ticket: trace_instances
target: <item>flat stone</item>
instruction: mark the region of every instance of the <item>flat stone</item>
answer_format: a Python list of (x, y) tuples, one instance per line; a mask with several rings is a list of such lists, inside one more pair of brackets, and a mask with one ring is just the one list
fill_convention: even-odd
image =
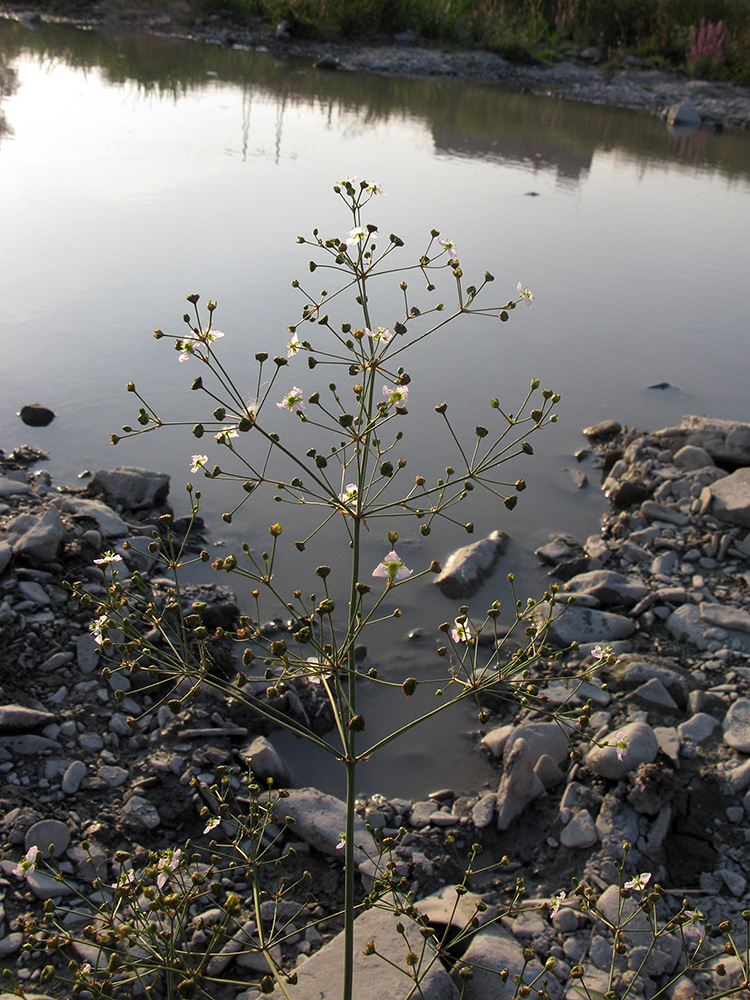
[(86, 777), (87, 771), (86, 766), (80, 759), (72, 762), (65, 771), (62, 778), (61, 787), (62, 791), (66, 794), (74, 794), (78, 791)]
[[(346, 812), (344, 803), (335, 797), (321, 792), (314, 788), (288, 789), (288, 796), (278, 801), (274, 806), (275, 821), (281, 824), (292, 819), (294, 834), (322, 853), (343, 862), (344, 852), (339, 845), (346, 826)], [(361, 818), (357, 817), (355, 821), (355, 864), (369, 868), (367, 856), (375, 850), (371, 835), (367, 831)], [(433, 801), (430, 805), (430, 812), (434, 811), (435, 805)], [(367, 854), (358, 848), (364, 844)]]
[(743, 527), (750, 528), (750, 468), (741, 468), (730, 475), (720, 479), (704, 488), (701, 494), (701, 503), (704, 509), (709, 508), (711, 515), (723, 522)]
[[(609, 746), (593, 746), (585, 756), (585, 766), (596, 774), (612, 780), (620, 779), (643, 763), (652, 763), (659, 750), (659, 744), (653, 729), (645, 723), (635, 722), (624, 725), (621, 730), (612, 731), (603, 738), (602, 742), (609, 742)], [(622, 755), (622, 759), (618, 759), (616, 743), (620, 731), (628, 746)]]
[(640, 580), (609, 570), (599, 569), (580, 574), (572, 578), (564, 585), (563, 591), (587, 594), (595, 597), (603, 606), (616, 605), (632, 606), (645, 597), (649, 590)]
[(150, 471), (139, 467), (120, 466), (112, 470), (97, 470), (91, 480), (90, 489), (94, 494), (102, 493), (107, 503), (135, 511), (149, 509), (159, 506), (165, 502), (169, 492), (170, 477), (164, 473)]
[(705, 449), (716, 462), (723, 462), (741, 466), (750, 466), (750, 424), (696, 415), (684, 415), (678, 428), (668, 428), (655, 432), (650, 436), (654, 438), (664, 447), (675, 453), (682, 447), (689, 444)]
[(457, 600), (474, 594), (492, 573), (499, 558), (507, 545), (508, 537), (505, 533), (495, 530), (486, 538), (458, 549), (449, 556), (434, 582), (446, 597)]
[(29, 580), (20, 580), (17, 586), (20, 593), (25, 599), (30, 600), (40, 606), (48, 606), (51, 602), (51, 598), (41, 585), (35, 581)]
[(102, 765), (98, 771), (98, 776), (111, 788), (116, 788), (122, 785), (129, 777), (129, 772), (124, 768), (114, 765)]
[(595, 845), (599, 840), (597, 829), (589, 812), (584, 809), (577, 813), (562, 830), (560, 836), (560, 841), (563, 846), (574, 849), (586, 849)]
[(646, 500), (641, 505), (641, 512), (649, 521), (660, 521), (680, 526), (686, 526), (689, 522), (689, 517), (681, 511), (652, 500)]
[[(510, 1000), (514, 994), (513, 978), (523, 971), (529, 982), (542, 973), (542, 968), (538, 961), (533, 961), (525, 966), (523, 947), (506, 929), (495, 924), (484, 928), (471, 937), (467, 950), (456, 963), (451, 974), (463, 1000)], [(464, 984), (459, 973), (464, 966), (472, 966), (474, 978)], [(498, 975), (507, 969), (507, 985)]]
[(31, 486), (25, 482), (21, 482), (5, 475), (0, 474), (0, 498), (18, 495), (28, 495), (34, 492)]
[(704, 712), (697, 712), (690, 718), (677, 726), (679, 737), (682, 742), (688, 740), (697, 745), (702, 744), (711, 737), (720, 724), (718, 720)]
[(612, 420), (605, 420), (590, 426), (583, 429), (583, 434), (590, 440), (598, 440), (614, 436), (622, 431), (622, 426), (619, 422)]
[(699, 606), (700, 615), (706, 622), (724, 629), (741, 631), (750, 634), (750, 613), (740, 608), (729, 605), (716, 604), (703, 601)]
[(102, 536), (106, 539), (125, 537), (130, 533), (130, 526), (106, 504), (100, 501), (81, 497), (72, 497), (62, 500), (62, 507), (63, 511), (70, 513), (75, 517), (84, 517), (94, 520)]
[[(391, 964), (404, 965), (409, 948), (404, 937), (396, 931), (395, 926), (399, 921), (405, 925), (408, 940), (422, 940), (415, 925), (404, 916), (395, 917), (392, 912), (372, 909), (361, 914), (354, 922), (354, 994), (358, 1000), (382, 1000), (403, 995), (406, 980), (402, 971)], [(316, 998), (341, 996), (344, 948), (343, 931), (313, 955), (296, 965), (297, 984), (284, 986), (292, 1000), (312, 1000)], [(420, 995), (427, 1000), (458, 1000), (459, 992), (439, 961), (430, 962), (431, 952), (429, 942), (425, 942), (428, 951), (426, 964), (430, 966), (420, 986)], [(374, 943), (379, 954), (366, 956), (362, 953), (370, 940)]]
[(24, 843), (26, 851), (35, 846), (44, 857), (49, 857), (49, 847), (53, 846), (55, 858), (60, 859), (69, 846), (71, 838), (70, 830), (66, 824), (60, 821), (52, 819), (44, 819), (32, 825), (26, 833)]
[(699, 111), (691, 105), (682, 103), (677, 103), (670, 106), (667, 112), (667, 121), (669, 125), (679, 125), (698, 126), (701, 122), (701, 116)]
[[(550, 624), (546, 641), (560, 648), (568, 646), (571, 642), (608, 644), (612, 642), (628, 638), (635, 630), (635, 624), (627, 618), (613, 613), (590, 608), (578, 608), (574, 606), (565, 609), (563, 614)], [(534, 609), (533, 618), (538, 627), (543, 626), (550, 608), (547, 604), (541, 603)], [(555, 609), (555, 615), (561, 610), (558, 604)]]
[(750, 698), (739, 698), (732, 704), (727, 712), (723, 722), (724, 740), (730, 747), (745, 753), (750, 753)]
[(35, 524), (13, 543), (13, 552), (16, 557), (37, 566), (44, 566), (57, 558), (64, 537), (65, 529), (58, 510), (54, 505), (49, 507), (43, 516), (37, 520)]
[(672, 711), (678, 708), (676, 703), (664, 686), (658, 678), (652, 678), (644, 684), (635, 689), (632, 693), (632, 697), (648, 707), (666, 709)]
[(489, 793), (482, 796), (477, 802), (472, 809), (471, 815), (472, 821), (476, 829), (483, 829), (491, 824), (494, 816), (496, 805), (496, 793)]
[(10, 733), (21, 732), (41, 728), (55, 722), (56, 716), (52, 713), (37, 710), (14, 704), (0, 706), (0, 733)]
[(685, 445), (676, 452), (674, 456), (674, 464), (679, 468), (691, 471), (714, 465), (715, 464), (711, 456), (704, 448), (692, 445)]
[[(700, 609), (703, 605), (685, 604), (675, 609), (665, 622), (667, 628), (676, 639), (690, 642), (699, 649), (706, 650), (709, 644), (706, 633), (709, 626), (706, 620), (702, 615)], [(722, 644), (736, 650), (750, 654), (750, 634), (743, 631), (726, 629)]]
[(253, 774), (256, 780), (264, 785), (271, 778), (275, 787), (288, 788), (294, 784), (290, 769), (267, 738), (262, 736), (258, 736), (239, 751), (241, 758), (251, 765)]
[(141, 829), (152, 830), (157, 828), (161, 823), (161, 818), (157, 809), (150, 801), (138, 795), (135, 795), (124, 804), (122, 811), (123, 819), (126, 825), (136, 830)]
[(4, 736), (0, 737), (0, 746), (12, 754), (28, 755), (39, 754), (51, 750), (61, 750), (61, 744), (55, 740), (34, 734), (21, 734), (23, 735)]

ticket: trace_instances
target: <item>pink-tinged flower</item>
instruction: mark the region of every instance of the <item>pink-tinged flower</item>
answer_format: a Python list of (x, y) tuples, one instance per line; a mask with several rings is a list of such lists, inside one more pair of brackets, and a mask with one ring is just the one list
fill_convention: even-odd
[(700, 937), (705, 937), (704, 915), (699, 911), (684, 910), (682, 915), (690, 921), (688, 922), (697, 927)]
[(204, 468), (208, 461), (208, 455), (195, 454), (191, 456), (192, 465), (190, 470), (193, 474), (197, 473), (200, 469)]
[(388, 586), (403, 581), (412, 575), (413, 571), (407, 567), (394, 550), (391, 550), (378, 565), (372, 573), (373, 578), (386, 578)]
[(36, 862), (39, 851), (38, 846), (31, 846), (24, 857), (12, 871), (13, 875), (19, 878), (25, 878), (35, 870)]
[(218, 339), (222, 338), (226, 335), (217, 329), (212, 329), (210, 330), (206, 330), (202, 332), (199, 339), (200, 339), (206, 343), (211, 343)]
[(290, 341), (287, 345), (287, 357), (292, 357), (296, 355), (302, 347), (302, 345), (299, 339), (297, 332), (295, 331)]
[(618, 761), (623, 761), (629, 748), (629, 742), (626, 740), (622, 731), (617, 732), (615, 742), (616, 753)]
[(302, 391), (296, 385), (281, 401), (276, 404), (279, 408), (292, 412), (302, 412), (304, 408)]
[(396, 410), (401, 410), (405, 409), (406, 404), (409, 392), (409, 386), (404, 386), (390, 387), (386, 385), (383, 388), (383, 395), (387, 398), (388, 402), (395, 405)]
[(561, 907), (562, 903), (565, 899), (567, 894), (563, 889), (553, 896), (553, 901), (550, 913), (551, 916), (554, 917)]
[(624, 883), (624, 888), (640, 892), (644, 891), (652, 876), (651, 873), (645, 872), (636, 876), (632, 879)]
[(122, 561), (122, 556), (111, 551), (107, 551), (101, 558), (92, 560), (95, 565), (107, 565), (113, 563)]
[(392, 334), (390, 330), (379, 327), (375, 331), (365, 328), (365, 334), (377, 343), (388, 343), (392, 338)]
[(369, 240), (373, 240), (377, 239), (377, 231), (370, 231), (362, 227), (356, 227), (348, 232), (345, 243), (348, 247), (356, 243), (363, 243)]
[(111, 888), (116, 889), (126, 889), (136, 881), (135, 871), (131, 868), (129, 869), (121, 869), (117, 882), (111, 884)]
[(351, 483), (346, 485), (345, 490), (338, 496), (342, 501), (349, 505), (355, 505), (358, 493), (358, 485)]
[(181, 352), (178, 358), (178, 362), (186, 362), (193, 353), (194, 355), (194, 348), (192, 342), (189, 340), (176, 340), (175, 345), (176, 349)]
[(533, 292), (529, 289), (523, 287), (521, 282), (519, 281), (517, 285), (517, 290), (521, 299), (525, 300), (528, 306), (531, 307), (533, 302), (534, 296)]
[(365, 189), (368, 193), (375, 195), (383, 196), (383, 197), (387, 196), (380, 185), (374, 182), (371, 183), (367, 182)]
[(346, 841), (345, 834), (342, 834), (338, 842), (335, 847), (336, 850), (340, 850), (344, 848)]
[(216, 828), (221, 823), (220, 817), (216, 816), (208, 820), (202, 834), (208, 834), (212, 830)]
[(226, 443), (229, 439), (238, 437), (239, 435), (236, 426), (229, 426), (215, 435), (215, 439), (217, 443)]
[(89, 623), (89, 628), (92, 634), (94, 641), (97, 645), (102, 645), (103, 639), (103, 630), (108, 623), (108, 619), (106, 615), (103, 615)]
[(335, 186), (344, 188), (349, 186), (354, 187), (357, 180), (356, 175), (351, 177), (341, 177)]
[(471, 629), (465, 619), (455, 619), (455, 626), (451, 631), (451, 636), (454, 642), (467, 642), (474, 637)]
[(157, 868), (158, 872), (157, 879), (157, 888), (161, 891), (169, 881), (170, 875), (178, 868), (182, 852), (179, 848), (175, 850), (170, 848), (163, 852), (157, 863)]
[(595, 645), (591, 651), (591, 655), (596, 659), (602, 658), (603, 652), (601, 645)]
[(457, 253), (455, 244), (452, 240), (448, 239), (439, 238), (437, 242), (447, 250), (452, 260), (455, 261), (457, 260)]

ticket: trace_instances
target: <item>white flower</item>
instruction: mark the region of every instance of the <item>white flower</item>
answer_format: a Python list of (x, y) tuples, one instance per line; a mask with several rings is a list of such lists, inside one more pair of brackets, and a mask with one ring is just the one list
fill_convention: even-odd
[(204, 835), (208, 833), (219, 825), (221, 821), (219, 816), (210, 818), (207, 822), (203, 832)]
[(89, 623), (89, 628), (92, 634), (94, 641), (97, 645), (102, 645), (103, 637), (103, 630), (108, 623), (108, 618), (105, 614)]
[(358, 488), (356, 484), (351, 483), (346, 485), (345, 489), (339, 496), (340, 499), (347, 504), (352, 505), (356, 503), (358, 492)]
[(455, 619), (455, 626), (451, 631), (451, 636), (454, 642), (467, 642), (474, 637), (471, 629), (465, 620)]
[(298, 353), (302, 346), (296, 331), (295, 331), (290, 341), (287, 345), (287, 357), (293, 357)]
[(603, 651), (601, 645), (595, 645), (591, 651), (591, 655), (596, 659), (602, 659)]
[(455, 261), (457, 260), (457, 254), (455, 244), (452, 240), (448, 239), (439, 238), (437, 242), (447, 250), (452, 260)]
[(348, 247), (358, 242), (363, 243), (370, 239), (373, 240), (377, 239), (377, 231), (370, 231), (362, 227), (356, 227), (348, 232), (345, 243)]
[(236, 426), (229, 426), (215, 435), (215, 439), (217, 443), (226, 443), (228, 439), (235, 438), (239, 436)]
[(519, 281), (517, 285), (517, 290), (521, 299), (525, 300), (528, 306), (531, 307), (533, 302), (534, 296), (533, 292), (529, 289), (523, 287), (521, 282)]
[(351, 177), (341, 177), (338, 181), (335, 186), (344, 188), (350, 186), (354, 187), (357, 180), (356, 175)]
[(190, 470), (193, 474), (197, 473), (200, 469), (204, 468), (208, 461), (208, 455), (195, 454), (191, 456), (192, 465)]
[(386, 578), (389, 586), (394, 583), (398, 583), (412, 575), (413, 571), (407, 567), (394, 550), (391, 550), (378, 565), (371, 575), (376, 578)]
[(170, 848), (162, 854), (157, 863), (158, 876), (157, 877), (157, 889), (162, 890), (169, 880), (170, 874), (176, 870), (179, 864), (182, 853), (180, 849), (175, 850)]
[(276, 404), (279, 408), (284, 409), (290, 412), (302, 412), (304, 408), (302, 390), (295, 386), (290, 391), (281, 401)]
[(567, 895), (565, 891), (561, 889), (553, 898), (553, 902), (550, 914), (553, 918), (559, 910), (561, 906)]
[(117, 882), (111, 884), (111, 887), (115, 889), (124, 889), (135, 882), (135, 871), (131, 868), (129, 869), (120, 871), (119, 877)]
[(615, 742), (616, 753), (618, 761), (623, 761), (629, 748), (629, 741), (625, 739), (623, 731), (617, 731)]
[(176, 340), (175, 345), (176, 349), (181, 351), (178, 360), (180, 363), (187, 361), (194, 352), (193, 343), (189, 340)]
[(365, 190), (370, 193), (374, 195), (378, 195), (383, 197), (387, 196), (380, 185), (375, 182), (368, 182), (366, 185)]
[(624, 888), (640, 892), (644, 891), (652, 876), (650, 872), (644, 872), (636, 876), (632, 879), (624, 883)]
[(396, 410), (404, 410), (408, 398), (409, 390), (408, 386), (403, 386), (391, 387), (384, 385), (382, 391), (384, 396), (387, 397), (389, 403), (395, 404)]
[(368, 328), (365, 328), (365, 334), (376, 342), (381, 343), (388, 343), (392, 338), (392, 333), (388, 330), (378, 326), (377, 330), (373, 331)]
[(39, 850), (37, 846), (31, 846), (24, 857), (12, 871), (13, 875), (19, 878), (25, 878), (34, 871)]
[(111, 551), (107, 551), (101, 558), (93, 560), (94, 564), (99, 565), (105, 565), (116, 562), (122, 561), (122, 556)]
[(207, 343), (210, 343), (225, 336), (224, 332), (214, 329), (208, 330), (202, 332), (201, 339)]

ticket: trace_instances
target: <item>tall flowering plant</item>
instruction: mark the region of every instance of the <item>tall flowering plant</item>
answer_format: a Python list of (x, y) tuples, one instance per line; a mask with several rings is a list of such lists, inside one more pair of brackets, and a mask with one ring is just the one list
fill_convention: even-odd
[[(251, 582), (256, 608), (233, 634), (206, 628), (200, 602), (185, 610), (178, 574), (188, 555), (169, 536), (166, 549), (156, 537), (148, 548), (175, 573), (174, 590), (165, 603), (154, 602), (146, 579), (136, 573), (124, 584), (113, 567), (107, 599), (86, 598), (95, 605), (94, 634), (107, 658), (107, 669), (134, 670), (146, 665), (152, 676), (173, 689), (164, 697), (177, 713), (184, 698), (206, 685), (231, 692), (265, 718), (306, 738), (341, 763), (347, 773), (347, 819), (341, 843), (345, 854), (345, 956), (342, 997), (353, 996), (353, 922), (355, 914), (355, 781), (359, 763), (433, 714), (492, 689), (528, 703), (539, 695), (535, 675), (554, 654), (542, 644), (544, 628), (532, 615), (538, 602), (513, 601), (509, 620), (502, 625), (499, 600), (478, 616), (463, 605), (454, 624), (441, 623), (443, 676), (436, 681), (437, 703), (383, 737), (369, 740), (361, 696), (364, 685), (384, 685), (411, 699), (420, 680), (410, 676), (395, 684), (360, 663), (354, 653), (364, 631), (402, 614), (394, 604), (394, 592), (440, 570), (440, 563), (428, 556), (409, 567), (398, 549), (398, 520), (414, 519), (424, 539), (443, 519), (459, 525), (455, 510), (478, 488), (487, 490), (510, 511), (526, 486), (522, 477), (505, 481), (500, 468), (511, 460), (523, 461), (534, 452), (529, 439), (554, 420), (559, 395), (533, 379), (515, 407), (490, 399), (487, 426), (477, 425), (470, 441), (462, 441), (444, 400), (434, 406), (456, 457), (437, 477), (420, 468), (413, 475), (400, 451), (414, 382), (407, 366), (411, 355), (452, 323), (480, 315), (504, 324), (519, 304), (532, 305), (533, 295), (520, 281), (512, 298), (487, 302), (494, 277), (488, 270), (475, 284), (466, 281), (456, 244), (433, 229), (416, 261), (398, 266), (405, 242), (394, 232), (384, 237), (368, 216), (373, 202), (384, 195), (379, 184), (343, 177), (332, 188), (348, 219), (343, 234), (300, 236), (297, 243), (310, 250), (309, 274), (336, 280), (336, 291), (318, 291), (299, 280), (291, 282), (304, 299), (299, 319), (289, 327), (279, 354), (256, 353), (257, 376), (250, 387), (220, 358), (224, 335), (215, 327), (216, 301), (201, 311), (198, 294), (187, 296), (193, 310), (183, 316), (186, 329), (176, 335), (155, 330), (156, 339), (173, 343), (179, 362), (195, 370), (191, 389), (206, 408), (191, 430), (200, 446), (188, 463), (193, 476), (236, 483), (238, 500), (222, 517), (231, 523), (260, 488), (272, 489), (275, 499), (309, 512), (309, 527), (293, 543), (300, 554), (320, 531), (334, 528), (349, 546), (345, 581), (337, 581), (331, 566), (308, 567), (317, 580), (316, 595), (300, 586), (284, 594), (275, 572), (277, 558), (286, 541), (282, 520), (269, 526), (269, 549), (259, 554), (249, 547), (212, 562), (215, 570), (241, 576)], [(291, 685), (311, 682), (324, 692), (334, 722), (331, 732), (322, 734), (283, 713), (278, 696)], [(138, 427), (126, 426), (111, 442), (171, 426), (130, 382), (127, 389), (139, 399)], [(213, 643), (220, 638), (236, 644), (239, 670), (232, 679), (212, 667)], [(262, 628), (261, 600), (270, 599), (290, 619), (287, 637), (268, 636)], [(385, 279), (397, 282), (401, 306), (385, 318), (376, 305), (376, 295)], [(382, 558), (374, 565), (364, 565), (362, 532), (382, 530)], [(293, 370), (305, 363), (309, 371), (330, 371), (336, 378), (309, 394), (298, 386), (308, 380)], [(307, 447), (296, 444), (293, 423), (304, 425)], [(188, 483), (193, 513), (197, 515), (201, 492)], [(437, 292), (447, 278), (450, 300)], [(543, 598), (554, 609), (554, 587)], [(353, 318), (339, 315), (345, 305), (353, 310)]]

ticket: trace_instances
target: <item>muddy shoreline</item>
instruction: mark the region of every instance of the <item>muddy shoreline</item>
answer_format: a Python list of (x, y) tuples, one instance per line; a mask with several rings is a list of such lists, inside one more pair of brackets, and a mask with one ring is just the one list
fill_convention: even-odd
[(570, 60), (550, 65), (522, 65), (482, 50), (450, 51), (415, 40), (367, 39), (344, 43), (311, 41), (295, 38), (283, 30), (271, 33), (259, 26), (249, 28), (218, 14), (199, 24), (187, 24), (186, 12), (176, 3), (168, 12), (148, 10), (106, 0), (91, 14), (77, 18), (61, 18), (39, 13), (27, 5), (0, 4), (0, 16), (16, 18), (32, 29), (40, 18), (113, 33), (144, 33), (256, 51), (267, 51), (276, 58), (307, 58), (323, 72), (369, 72), (392, 75), (429, 76), (494, 83), (522, 88), (525, 92), (613, 107), (631, 108), (663, 117), (674, 104), (690, 105), (699, 112), (702, 124), (714, 127), (750, 128), (750, 89), (726, 83), (691, 80), (683, 75), (646, 68), (638, 57), (625, 56), (619, 66), (605, 65), (602, 54), (593, 49), (579, 50)]

